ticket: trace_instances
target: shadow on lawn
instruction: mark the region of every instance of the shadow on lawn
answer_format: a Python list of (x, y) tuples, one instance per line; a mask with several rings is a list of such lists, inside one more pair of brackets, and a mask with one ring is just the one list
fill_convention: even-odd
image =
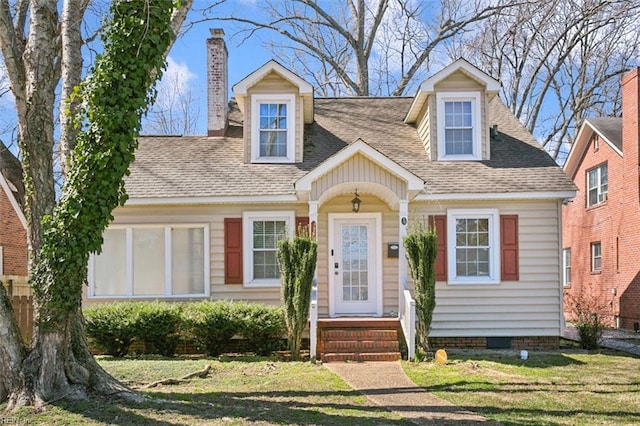
[(538, 425), (542, 424), (551, 426), (556, 425), (566, 425), (568, 418), (576, 417), (580, 416), (579, 424), (636, 424), (640, 423), (640, 414), (636, 412), (622, 411), (609, 411), (605, 412), (584, 410), (580, 411), (576, 410), (523, 409), (519, 408), (513, 408), (503, 409), (495, 407), (465, 407), (466, 409), (473, 410), (480, 415), (490, 418), (496, 418), (500, 419), (500, 425), (507, 426)]
[(514, 366), (525, 366), (529, 368), (542, 368), (561, 367), (573, 365), (585, 365), (584, 362), (562, 353), (546, 353), (539, 354), (530, 350), (527, 360), (521, 360), (519, 352), (509, 351), (502, 351), (485, 350), (481, 351), (459, 352), (452, 353), (449, 357), (449, 362), (478, 362), (487, 361)]
[[(274, 391), (267, 392), (236, 392), (174, 393), (152, 392), (146, 393), (149, 397), (157, 399), (138, 404), (115, 400), (95, 400), (89, 403), (60, 403), (59, 406), (66, 411), (78, 414), (98, 422), (117, 425), (145, 425), (162, 426), (192, 424), (205, 424), (226, 418), (230, 421), (263, 422), (275, 424), (322, 425), (410, 425), (410, 421), (384, 417), (388, 412), (385, 408), (373, 405), (360, 405), (356, 403), (331, 401), (336, 398), (362, 397), (362, 394), (352, 390), (316, 392), (312, 391)], [(149, 412), (148, 417), (140, 413)]]
[[(495, 382), (483, 381), (457, 381), (448, 384), (421, 386), (426, 391), (432, 393), (436, 392), (459, 393), (464, 393), (475, 392), (480, 393), (487, 392), (493, 394), (510, 394), (540, 392), (569, 393), (579, 393), (585, 391), (585, 384), (581, 382), (571, 383), (558, 383), (536, 382), (531, 383), (517, 382), (499, 382), (500, 389), (496, 388), (497, 384)], [(599, 394), (640, 393), (640, 382), (623, 383), (611, 382), (598, 383), (598, 386), (617, 387), (621, 389), (605, 390), (589, 389), (589, 393)]]

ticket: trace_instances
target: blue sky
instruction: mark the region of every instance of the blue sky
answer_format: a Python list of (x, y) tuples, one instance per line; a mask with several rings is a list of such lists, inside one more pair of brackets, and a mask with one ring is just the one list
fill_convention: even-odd
[[(272, 58), (270, 51), (263, 46), (264, 42), (276, 36), (275, 33), (264, 30), (243, 41), (243, 37), (236, 35), (238, 25), (225, 21), (208, 21), (197, 23), (177, 39), (169, 53), (167, 74), (179, 73), (185, 84), (190, 86), (199, 106), (199, 118), (196, 134), (206, 134), (206, 41), (210, 36), (210, 28), (222, 28), (225, 32), (225, 39), (228, 51), (229, 93), (232, 97), (231, 87), (253, 71)], [(219, 7), (219, 15), (235, 13), (241, 7), (243, 14), (259, 13), (259, 8), (255, 6), (255, 0), (231, 0)], [(194, 9), (201, 5), (204, 1), (195, 0)]]

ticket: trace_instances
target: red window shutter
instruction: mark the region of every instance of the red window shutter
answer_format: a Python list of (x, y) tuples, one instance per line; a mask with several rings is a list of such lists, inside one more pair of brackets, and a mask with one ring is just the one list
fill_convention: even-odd
[(242, 226), (242, 218), (224, 218), (224, 236), (225, 252), (224, 256), (225, 274), (225, 284), (243, 284), (243, 249)]
[(309, 223), (309, 217), (296, 217), (295, 222), (295, 234), (298, 235), (298, 233), (301, 227), (308, 227)]
[(519, 264), (518, 229), (518, 215), (500, 215), (501, 237), (501, 280), (506, 281), (515, 281), (519, 280)]
[(432, 228), (435, 228), (437, 236), (437, 252), (435, 265), (436, 281), (447, 281), (447, 228), (446, 224), (447, 220), (446, 215), (436, 215), (434, 216), (429, 216), (429, 223)]

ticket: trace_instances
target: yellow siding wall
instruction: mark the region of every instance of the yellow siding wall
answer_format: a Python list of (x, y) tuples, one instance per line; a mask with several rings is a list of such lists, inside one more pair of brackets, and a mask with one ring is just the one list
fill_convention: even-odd
[(367, 182), (378, 183), (391, 189), (401, 199), (406, 193), (406, 183), (391, 173), (382, 168), (364, 156), (362, 155), (355, 155), (314, 182), (312, 188), (311, 199), (318, 199), (328, 189), (335, 185), (350, 182)]
[(516, 214), (519, 218), (519, 234), (520, 280), (516, 282), (504, 282), (494, 285), (450, 285), (445, 282), (438, 282), (436, 288), (436, 305), (432, 327), (432, 337), (483, 336), (559, 336), (562, 330), (562, 294), (560, 280), (561, 272), (560, 255), (561, 243), (559, 235), (560, 221), (558, 201), (542, 202), (522, 202), (447, 204), (411, 204), (410, 209), (412, 220), (422, 220), (430, 214), (446, 214), (446, 208), (498, 208), (500, 214)]
[[(458, 71), (450, 76), (445, 80), (434, 86), (435, 91), (458, 92), (480, 91), (481, 124), (480, 122), (482, 133), (482, 159), (490, 159), (490, 150), (489, 127), (490, 119), (488, 116), (488, 100), (484, 92), (484, 87), (474, 80), (470, 78), (463, 73)], [(436, 97), (435, 94), (428, 97), (425, 107), (420, 113), (416, 125), (418, 133), (422, 140), (429, 158), (434, 161), (438, 160), (437, 141), (438, 123), (437, 112)]]
[[(360, 212), (365, 213), (382, 212), (382, 241), (378, 243), (382, 245), (383, 277), (383, 313), (388, 314), (392, 312), (397, 315), (398, 307), (398, 258), (387, 258), (387, 242), (399, 242), (398, 217), (398, 212), (390, 210), (386, 204), (374, 196), (368, 195), (360, 195), (362, 202)], [(335, 197), (320, 208), (318, 214), (318, 227), (317, 231), (318, 239), (318, 296), (319, 314), (324, 317), (329, 315), (328, 301), (329, 270), (328, 259), (329, 255), (328, 220), (328, 213), (351, 213), (351, 195)]]
[[(410, 222), (423, 221), (431, 214), (446, 214), (447, 208), (497, 208), (500, 214), (516, 214), (519, 218), (520, 281), (490, 285), (450, 285), (445, 282), (438, 282), (436, 288), (436, 304), (432, 333), (432, 337), (483, 336), (558, 336), (562, 326), (561, 270), (560, 257), (561, 241), (559, 236), (560, 222), (558, 202), (505, 201), (488, 203), (475, 202), (457, 203), (414, 202), (409, 205)], [(280, 304), (280, 288), (255, 288), (224, 284), (224, 219), (230, 217), (242, 217), (242, 211), (295, 211), (296, 216), (308, 216), (307, 203), (292, 205), (228, 205), (177, 207), (130, 207), (117, 209), (114, 224), (132, 224), (209, 223), (211, 248), (210, 253), (211, 300), (225, 299), (245, 300), (274, 304)], [(398, 212), (390, 209), (383, 201), (373, 195), (361, 194), (361, 212), (382, 212), (382, 235), (383, 289), (383, 312), (388, 315), (398, 311), (398, 259), (387, 257), (387, 243), (398, 242)], [(352, 195), (342, 195), (332, 199), (320, 207), (318, 214), (318, 284), (319, 312), (321, 316), (328, 316), (329, 245), (328, 230), (328, 213), (350, 213)], [(86, 306), (106, 299), (85, 299)]]
[[(160, 224), (181, 223), (209, 223), (210, 229), (210, 279), (211, 299), (217, 300), (226, 299), (253, 301), (276, 305), (280, 303), (280, 287), (253, 288), (245, 287), (241, 284), (233, 285), (224, 284), (224, 219), (242, 217), (243, 211), (295, 211), (296, 216), (308, 216), (308, 208), (306, 204), (297, 205), (271, 205), (255, 206), (227, 205), (180, 207), (130, 207), (118, 209), (114, 214), (115, 218), (114, 224), (133, 224), (156, 223)], [(108, 301), (101, 297), (100, 299), (87, 299), (85, 304)]]
[(296, 133), (296, 155), (295, 162), (303, 162), (303, 131), (304, 127), (303, 116), (303, 102), (299, 94), (298, 88), (275, 72), (270, 72), (254, 86), (248, 89), (245, 107), (244, 121), (245, 126), (249, 126), (244, 133), (244, 158), (245, 162), (251, 162), (251, 139), (252, 133), (250, 128), (252, 116), (252, 102), (251, 95), (258, 94), (296, 94), (296, 109), (295, 113)]

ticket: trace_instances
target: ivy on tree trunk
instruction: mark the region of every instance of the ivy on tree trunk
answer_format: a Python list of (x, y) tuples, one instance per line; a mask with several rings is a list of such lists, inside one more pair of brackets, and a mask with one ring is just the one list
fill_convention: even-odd
[[(11, 332), (2, 336), (5, 350), (0, 350), (0, 374), (5, 380), (0, 389), (0, 402), (8, 400), (8, 410), (27, 404), (42, 405), (53, 399), (66, 398), (73, 399), (86, 397), (88, 392), (111, 394), (130, 391), (106, 373), (94, 360), (88, 349), (80, 306), (83, 285), (86, 279), (89, 254), (101, 250), (102, 233), (112, 219), (112, 210), (126, 201), (123, 180), (134, 157), (141, 118), (154, 97), (153, 86), (163, 70), (165, 53), (175, 37), (171, 20), (175, 5), (172, 0), (148, 1), (113, 1), (104, 36), (104, 51), (96, 60), (88, 78), (72, 95), (80, 107), (74, 120), (80, 131), (60, 199), (53, 211), (42, 219), (41, 247), (35, 259), (30, 283), (33, 289), (36, 312), (36, 328), (32, 350), (26, 351), (20, 337)], [(0, 291), (0, 318), (3, 324), (11, 321), (11, 312), (6, 294)], [(24, 354), (20, 369), (15, 369), (15, 357)], [(24, 164), (26, 176), (35, 165), (28, 162)], [(32, 197), (33, 186), (27, 185), (27, 200)]]

